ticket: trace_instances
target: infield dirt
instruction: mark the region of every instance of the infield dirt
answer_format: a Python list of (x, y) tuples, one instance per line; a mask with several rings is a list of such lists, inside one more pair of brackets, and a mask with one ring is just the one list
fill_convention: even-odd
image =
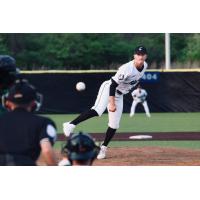
[[(95, 166), (200, 166), (200, 150), (186, 149), (182, 148), (162, 147), (111, 147), (113, 148), (108, 148), (107, 154), (107, 158), (102, 160), (96, 160), (94, 163)], [(44, 165), (44, 162), (42, 158), (40, 158), (38, 164), (40, 165)], [(56, 154), (59, 161), (61, 157), (61, 156), (59, 151), (56, 151)]]
[[(107, 158), (102, 160), (96, 160), (93, 165), (100, 166), (200, 166), (200, 149), (181, 148), (173, 147), (162, 147), (152, 146), (150, 147), (112, 147), (108, 148), (107, 154)], [(122, 141), (130, 141), (129, 137), (135, 135), (141, 134), (143, 135), (145, 134), (153, 136), (151, 140), (165, 140), (163, 141), (172, 140), (200, 140), (200, 133), (196, 132), (168, 132), (166, 133), (120, 133), (116, 134), (113, 140)], [(91, 135), (98, 141), (103, 141), (105, 134), (101, 133), (95, 133)], [(59, 134), (58, 140), (63, 141), (67, 139), (63, 134)], [(38, 162), (39, 166), (44, 164), (42, 157)], [(56, 151), (57, 157), (60, 161), (61, 156), (59, 151)]]

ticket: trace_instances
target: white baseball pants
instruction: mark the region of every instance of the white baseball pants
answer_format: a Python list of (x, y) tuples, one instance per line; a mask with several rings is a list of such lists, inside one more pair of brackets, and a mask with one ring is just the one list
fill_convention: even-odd
[[(98, 93), (97, 98), (93, 107), (91, 108), (93, 109), (97, 112), (100, 117), (105, 111), (107, 107), (107, 109), (108, 109), (109, 99), (109, 94), (111, 81), (110, 80), (108, 81), (103, 82), (100, 88)], [(119, 95), (117, 92), (115, 95), (116, 112), (111, 112), (108, 110), (108, 116), (109, 120), (108, 125), (110, 128), (117, 129), (119, 128), (119, 125), (121, 117), (123, 110), (123, 95)]]

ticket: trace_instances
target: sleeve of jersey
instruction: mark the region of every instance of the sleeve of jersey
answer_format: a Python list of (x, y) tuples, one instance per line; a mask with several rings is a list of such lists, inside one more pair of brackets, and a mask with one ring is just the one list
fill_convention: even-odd
[(111, 78), (111, 82), (110, 89), (109, 96), (115, 96), (116, 87), (119, 85)]
[(55, 143), (57, 136), (57, 132), (56, 127), (53, 121), (49, 120), (46, 120), (43, 126), (43, 127), (40, 132), (40, 141), (44, 141), (46, 140), (51, 141), (49, 142), (53, 145)]
[(125, 81), (123, 80), (125, 80), (127, 75), (126, 74), (125, 66), (122, 66), (118, 69), (117, 73), (111, 78), (118, 84), (119, 84), (123, 82)]

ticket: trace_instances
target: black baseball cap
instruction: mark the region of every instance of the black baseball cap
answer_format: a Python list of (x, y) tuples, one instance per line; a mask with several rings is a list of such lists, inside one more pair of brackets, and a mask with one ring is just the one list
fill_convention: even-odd
[[(7, 99), (8, 100), (19, 105), (28, 104), (32, 102), (32, 101), (34, 102), (31, 108), (31, 112), (39, 110), (42, 104), (43, 99), (43, 95), (38, 92), (37, 92), (36, 88), (32, 85), (25, 79), (18, 79), (13, 86), (9, 88), (8, 92), (2, 96), (2, 103), (3, 107), (7, 108), (6, 103)], [(10, 110), (9, 107), (8, 109)]]
[(36, 99), (37, 93), (35, 87), (28, 83), (28, 81), (24, 79), (20, 80), (17, 80), (13, 86), (9, 89), (7, 99), (15, 103), (23, 104), (30, 103), (31, 101)]
[(147, 49), (143, 46), (137, 46), (134, 51), (134, 54), (141, 55), (143, 55), (147, 54)]
[(0, 55), (0, 69), (11, 70), (16, 69), (16, 62), (14, 58), (8, 55)]
[(16, 66), (16, 62), (14, 58), (8, 55), (0, 55), (0, 89), (7, 89), (12, 85), (19, 75), (19, 70)]

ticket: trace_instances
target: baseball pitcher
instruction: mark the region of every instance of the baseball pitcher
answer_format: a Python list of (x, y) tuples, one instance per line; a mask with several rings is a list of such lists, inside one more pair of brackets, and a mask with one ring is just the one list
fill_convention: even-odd
[(124, 64), (119, 68), (117, 72), (111, 79), (106, 81), (102, 83), (99, 90), (96, 101), (93, 107), (87, 111), (81, 114), (71, 122), (67, 122), (63, 124), (63, 128), (64, 134), (68, 137), (73, 131), (76, 126), (83, 121), (96, 116), (101, 116), (107, 108), (109, 117), (108, 126), (103, 143), (102, 143), (100, 151), (97, 157), (99, 159), (104, 159), (106, 156), (106, 152), (108, 144), (115, 134), (117, 129), (118, 129), (123, 109), (123, 96), (128, 93), (137, 85), (139, 81), (142, 77), (148, 65), (145, 61), (147, 57), (147, 52), (146, 48), (142, 46), (138, 46), (134, 52), (134, 59), (128, 63)]

